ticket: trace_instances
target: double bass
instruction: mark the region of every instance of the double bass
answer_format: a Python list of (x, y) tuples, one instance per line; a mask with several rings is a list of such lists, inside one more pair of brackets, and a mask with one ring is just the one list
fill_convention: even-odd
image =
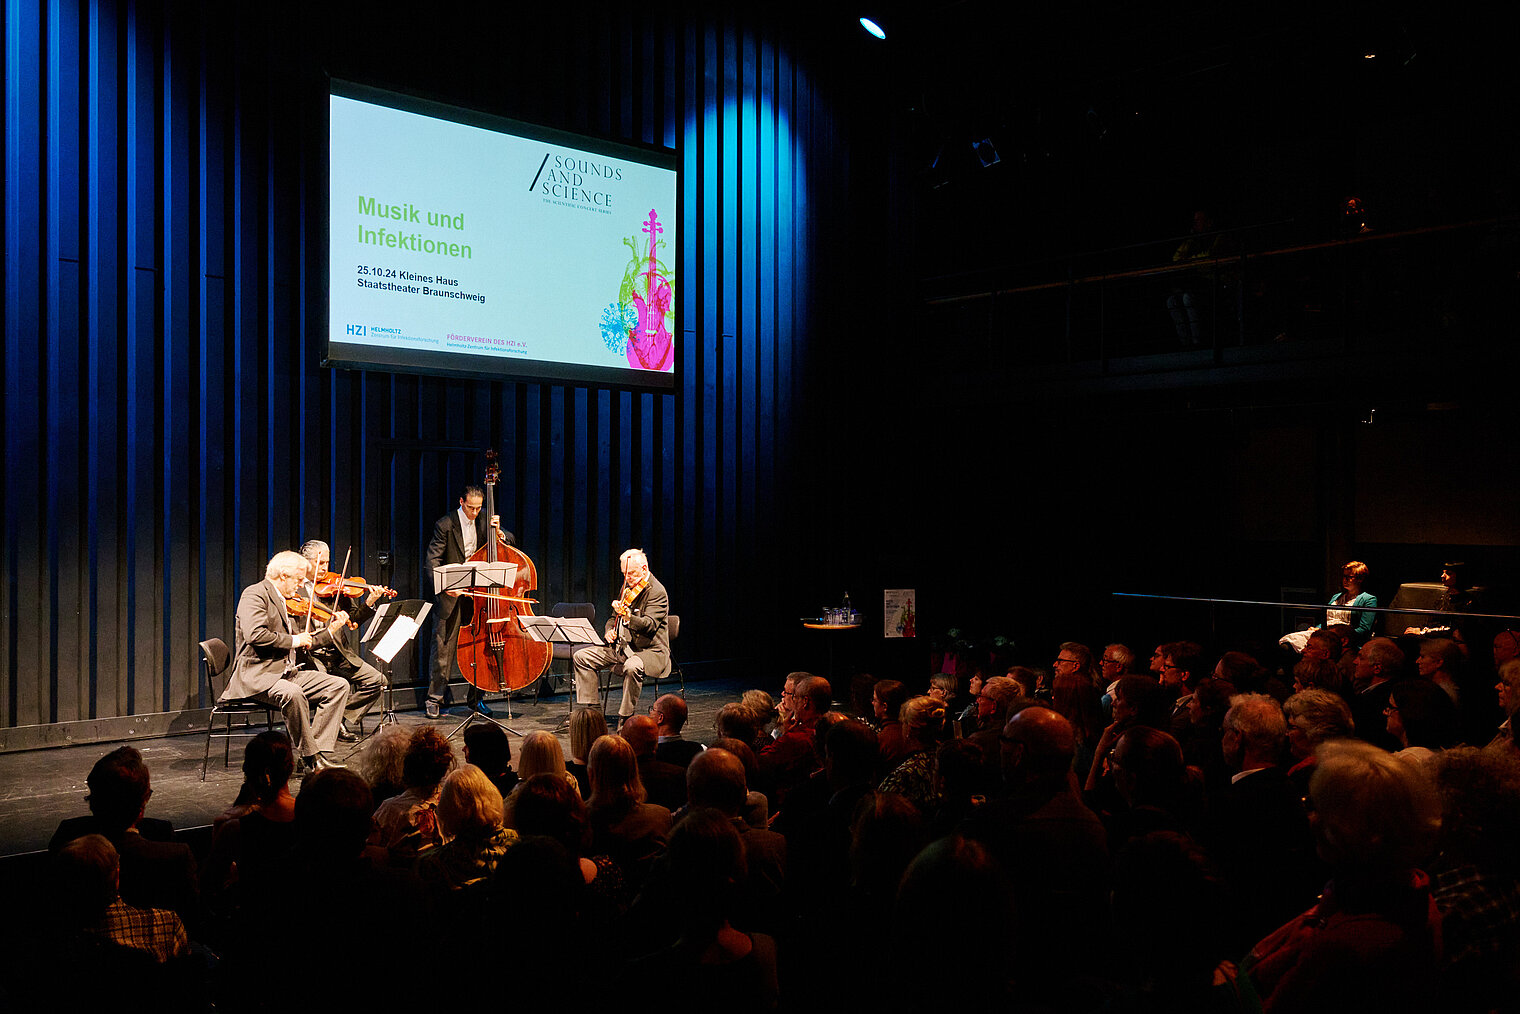
[[(517, 617), (534, 615), (528, 593), (536, 590), (536, 567), (527, 555), (508, 543), (498, 524), (491, 525), (485, 544), (470, 557), (470, 562), (515, 563), (518, 569), (511, 589), (469, 592), (474, 607), (470, 624), (460, 629), (457, 647), (457, 662), (466, 680), (483, 692), (525, 689), (546, 672), (553, 658), (552, 644), (533, 640), (522, 628)], [(499, 477), (496, 451), (487, 451), (487, 468), (484, 482), (486, 515), (495, 519), (494, 489)]]

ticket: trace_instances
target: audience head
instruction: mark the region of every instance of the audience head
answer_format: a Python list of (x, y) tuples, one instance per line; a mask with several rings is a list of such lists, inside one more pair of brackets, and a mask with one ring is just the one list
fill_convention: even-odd
[(1339, 660), (1346, 644), (1339, 635), (1322, 628), (1311, 631), (1300, 657), (1305, 661), (1334, 662)]
[(986, 793), (989, 787), (986, 783), (988, 770), (982, 748), (977, 742), (966, 739), (950, 739), (939, 746), (935, 754), (934, 781), (936, 790), (948, 803), (964, 804), (974, 795)]
[(1113, 692), (1113, 716), (1115, 722), (1123, 721), (1126, 727), (1137, 724), (1164, 729), (1169, 727), (1172, 710), (1176, 702), (1176, 695), (1173, 690), (1158, 683), (1145, 676), (1125, 676), (1120, 679)]
[(1340, 669), (1333, 661), (1303, 657), (1293, 668), (1295, 690), (1321, 689), (1339, 693), (1344, 689)]
[(302, 849), (310, 856), (345, 860), (357, 857), (361, 853), (373, 827), (372, 816), (375, 807), (372, 795), (364, 779), (349, 768), (320, 770), (305, 778), (295, 802), (295, 826)]
[(1052, 664), (1054, 675), (1059, 680), (1062, 676), (1079, 675), (1096, 686), (1101, 675), (1093, 660), (1092, 652), (1087, 646), (1077, 642), (1067, 641), (1060, 644), (1057, 655)]
[(465, 760), (483, 771), (493, 780), (498, 779), (508, 771), (511, 761), (510, 741), (506, 732), (493, 722), (473, 723), (465, 729), (463, 737)]
[(1028, 667), (1016, 665), (1009, 667), (1005, 675), (1018, 683), (1024, 697), (1034, 697), (1041, 685), (1041, 673)]
[(930, 677), (927, 694), (947, 704), (956, 694), (959, 682), (957, 677), (953, 674), (940, 672)]
[(686, 771), (688, 802), (692, 808), (709, 808), (720, 812), (729, 817), (737, 816), (745, 804), (748, 790), (744, 765), (738, 757), (724, 749), (714, 746), (694, 756)]
[(1458, 740), (1459, 720), (1455, 705), (1445, 690), (1435, 683), (1422, 679), (1398, 681), (1389, 691), (1389, 700), (1384, 712), (1387, 722), (1387, 731), (1407, 747), (1423, 747), (1438, 751), (1452, 745)]
[(759, 716), (751, 706), (738, 702), (731, 702), (723, 705), (715, 717), (714, 726), (719, 738), (732, 738), (753, 744), (763, 723)]
[(1134, 662), (1134, 654), (1131, 649), (1122, 644), (1114, 643), (1106, 646), (1099, 661), (1099, 665), (1104, 681), (1110, 684), (1122, 676), (1128, 674)]
[(608, 728), (603, 712), (597, 708), (584, 708), (572, 714), (569, 733), (571, 758), (581, 764), (585, 763), (592, 745), (597, 738), (608, 734)]
[(1520, 755), (1512, 751), (1493, 751), (1463, 745), (1442, 753), (1438, 758), (1436, 779), (1443, 810), (1442, 839), (1456, 861), (1475, 861), (1484, 866), (1497, 867), (1511, 876), (1520, 871)]
[[(1018, 954), (1015, 889), (1009, 875), (981, 841), (955, 834), (930, 842), (908, 863), (898, 886), (892, 922), (911, 935), (905, 945), (916, 950), (922, 947), (921, 933), (928, 927), (945, 927), (952, 922), (956, 936), (973, 944), (978, 967), (954, 988), (957, 1010), (994, 1010), (1007, 1003), (1010, 981), (1019, 978), (1009, 957)], [(894, 998), (906, 1010), (946, 1009), (945, 982), (937, 976), (910, 971), (893, 982)], [(946, 899), (954, 899), (954, 915), (946, 919)]]
[(533, 776), (521, 782), (514, 793), (511, 814), (514, 829), (522, 836), (544, 835), (556, 839), (576, 856), (580, 854), (586, 827), (585, 806), (574, 786), (565, 778), (548, 773)]
[(1202, 728), (1219, 728), (1228, 709), (1230, 698), (1238, 692), (1237, 687), (1229, 681), (1216, 678), (1201, 680), (1193, 693), (1189, 706), (1189, 719), (1192, 725)]
[(1287, 728), (1287, 742), (1293, 757), (1300, 761), (1310, 757), (1318, 746), (1327, 740), (1355, 736), (1355, 725), (1349, 706), (1340, 695), (1321, 688), (1311, 688), (1292, 695), (1283, 705)]
[(745, 770), (747, 784), (753, 783), (758, 773), (758, 759), (749, 741), (726, 737), (720, 737), (711, 744), (710, 749), (714, 747), (722, 749), (732, 754), (740, 760)]
[(455, 758), (452, 747), (443, 734), (431, 726), (423, 726), (416, 729), (411, 735), (403, 761), (402, 780), (405, 787), (429, 794), (435, 790), (455, 764)]
[(665, 694), (656, 699), (650, 709), (650, 716), (654, 719), (660, 735), (671, 735), (680, 733), (688, 717), (688, 706), (685, 700), (676, 694)]
[(853, 676), (850, 685), (850, 695), (851, 709), (855, 716), (869, 719), (873, 713), (874, 688), (879, 679), (872, 674), (862, 672)]
[(797, 683), (797, 689), (792, 699), (793, 709), (797, 723), (805, 727), (812, 725), (829, 710), (831, 699), (831, 688), (829, 682), (821, 677), (808, 675)]
[(1496, 634), (1492, 643), (1492, 652), (1495, 668), (1510, 660), (1520, 657), (1520, 631), (1513, 629), (1505, 629)]
[(541, 730), (535, 730), (524, 737), (519, 751), (518, 768), (519, 777), (525, 779), (537, 774), (548, 773), (564, 777), (567, 773), (563, 752), (557, 737), (551, 733)]
[(639, 774), (636, 754), (627, 740), (610, 734), (599, 739), (593, 744), (588, 759), (588, 773), (591, 789), (590, 807), (595, 809), (633, 805), (645, 801), (646, 793)]
[(783, 693), (778, 707), (784, 717), (789, 717), (794, 715), (801, 690), (801, 686), (805, 680), (812, 678), (812, 674), (805, 671), (795, 671), (788, 674), (784, 680)]
[(123, 832), (135, 825), (142, 814), (152, 793), (149, 772), (138, 750), (130, 746), (123, 746), (109, 753), (96, 762), (87, 778), (88, 793), (87, 800), (91, 812), (109, 833)]
[(1071, 724), (1075, 735), (1086, 741), (1095, 741), (1101, 734), (1104, 722), (1099, 690), (1079, 674), (1069, 673), (1054, 676), (1050, 708), (1066, 717)]
[(1496, 687), (1498, 694), (1498, 702), (1505, 715), (1513, 718), (1520, 710), (1520, 658), (1513, 658), (1501, 664), (1498, 671), (1499, 678)]
[(859, 721), (852, 721), (833, 727), (825, 745), (825, 767), (830, 786), (836, 791), (847, 786), (875, 783), (877, 766), (880, 758), (878, 736), (875, 730)]
[(381, 726), (369, 740), (367, 745), (359, 756), (356, 769), (375, 792), (380, 801), (403, 790), (404, 784), (403, 774), (405, 757), (411, 741), (412, 731), (399, 723)]
[(894, 896), (902, 875), (923, 844), (923, 821), (917, 806), (897, 793), (877, 793), (860, 804), (853, 823), (849, 856), (852, 885), (868, 898), (889, 899)]
[(1416, 764), (1354, 739), (1323, 743), (1316, 753), (1317, 761), (1308, 791), (1313, 807), (1311, 818), (1320, 857), (1336, 871), (1336, 875), (1375, 880), (1401, 873), (1431, 855), (1440, 825), (1441, 807), (1433, 782)]
[(899, 721), (901, 709), (909, 696), (909, 691), (906, 685), (899, 681), (887, 679), (879, 681), (875, 686), (873, 693), (873, 711), (877, 720), (884, 723)]
[(1185, 687), (1190, 689), (1194, 687), (1203, 674), (1203, 660), (1202, 647), (1194, 642), (1186, 641), (1179, 641), (1163, 645), (1163, 665), (1160, 676), (1160, 684), (1176, 689)]
[(1465, 659), (1461, 646), (1453, 639), (1442, 637), (1428, 637), (1420, 639), (1416, 667), (1420, 676), (1431, 679), (1439, 672), (1453, 677), (1459, 672)]
[(655, 720), (646, 715), (635, 715), (624, 720), (619, 727), (618, 735), (627, 741), (632, 747), (637, 757), (653, 757), (658, 741), (658, 732)]
[(1000, 728), (1005, 723), (1011, 707), (1014, 702), (1026, 696), (1023, 688), (1016, 679), (1007, 676), (993, 677), (984, 684), (976, 702), (978, 723), (987, 728)]
[(1231, 698), (1223, 725), (1222, 745), (1225, 760), (1241, 770), (1247, 770), (1275, 765), (1280, 760), (1287, 736), (1287, 727), (1281, 704), (1266, 694), (1239, 694)]
[(488, 835), (501, 827), (503, 812), (503, 796), (482, 769), (473, 764), (466, 764), (448, 775), (443, 781), (437, 810), (440, 828), (445, 838), (453, 838), (461, 835), (475, 837)]
[(942, 700), (926, 695), (912, 698), (903, 705), (901, 715), (904, 737), (912, 740), (923, 746), (935, 742), (943, 728), (946, 715), (946, 707)]
[(1224, 680), (1240, 688), (1254, 688), (1260, 684), (1265, 675), (1265, 670), (1255, 658), (1245, 652), (1237, 651), (1228, 651), (1223, 654), (1216, 664), (1212, 678)]
[(757, 729), (762, 729), (777, 719), (779, 713), (777, 703), (767, 691), (756, 689), (752, 689), (744, 692), (741, 696), (741, 703), (750, 707), (755, 713), (757, 720)]
[(716, 932), (726, 920), (747, 877), (747, 864), (744, 844), (731, 820), (716, 809), (692, 808), (672, 831), (667, 855), (671, 876), (667, 882), (673, 909), (681, 914), (687, 935), (694, 931), (700, 935)]
[(1364, 683), (1374, 683), (1396, 678), (1400, 675), (1405, 662), (1405, 655), (1392, 639), (1384, 637), (1374, 637), (1362, 646), (1355, 659), (1355, 674), (1359, 687)]
[(294, 770), (295, 759), (290, 738), (282, 731), (263, 731), (248, 742), (242, 767), (244, 780), (235, 805), (257, 803), (268, 806), (287, 785)]
[(1055, 711), (1037, 705), (1022, 709), (1010, 717), (1001, 736), (1001, 765), (1004, 781), (1014, 785), (1066, 778), (1070, 771), (1075, 751), (1075, 742), (1071, 722)]
[(1177, 740), (1169, 734), (1147, 726), (1135, 726), (1120, 736), (1111, 759), (1115, 786), (1129, 806), (1154, 805), (1169, 808), (1174, 805), (1183, 786), (1186, 767), (1181, 748)]
[(117, 898), (119, 891), (119, 855), (113, 844), (101, 834), (88, 834), (70, 841), (57, 851), (53, 860), (58, 892), (58, 909), (67, 925), (82, 926), (94, 923)]

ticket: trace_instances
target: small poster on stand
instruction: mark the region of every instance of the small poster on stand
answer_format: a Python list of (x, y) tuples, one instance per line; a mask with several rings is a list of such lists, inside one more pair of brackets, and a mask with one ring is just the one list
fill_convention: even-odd
[(915, 589), (885, 589), (883, 602), (884, 636), (888, 638), (912, 638), (916, 636)]

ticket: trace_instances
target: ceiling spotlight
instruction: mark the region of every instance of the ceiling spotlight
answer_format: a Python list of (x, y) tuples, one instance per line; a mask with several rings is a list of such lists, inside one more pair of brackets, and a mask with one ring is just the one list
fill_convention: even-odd
[(884, 40), (886, 36), (884, 29), (875, 21), (868, 17), (862, 16), (858, 20), (862, 27), (871, 35), (880, 40)]

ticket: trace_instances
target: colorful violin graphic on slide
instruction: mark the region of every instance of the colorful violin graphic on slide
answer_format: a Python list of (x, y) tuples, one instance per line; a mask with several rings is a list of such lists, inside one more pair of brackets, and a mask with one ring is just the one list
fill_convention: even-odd
[[(625, 276), (622, 295), (625, 306), (631, 303), (636, 320), (628, 329), (626, 351), (629, 364), (638, 369), (661, 371), (669, 370), (672, 366), (673, 344), (668, 322), (673, 316), (673, 293), (667, 274), (668, 270), (660, 265), (657, 258), (657, 237), (665, 230), (658, 220), (657, 212), (652, 209), (641, 231), (648, 234), (647, 256), (635, 258)], [(624, 242), (633, 247), (635, 238)]]

